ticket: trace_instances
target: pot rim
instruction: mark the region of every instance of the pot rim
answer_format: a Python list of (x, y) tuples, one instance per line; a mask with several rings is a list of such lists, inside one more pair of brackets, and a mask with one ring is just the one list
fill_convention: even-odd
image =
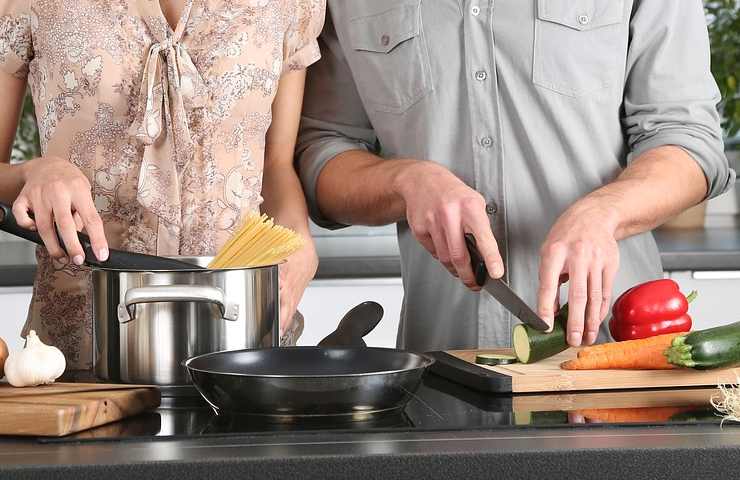
[[(264, 350), (264, 348), (257, 348), (237, 350), (225, 350), (208, 353), (187, 359), (181, 363), (188, 371), (192, 371), (214, 375), (255, 378), (298, 379), (337, 378), (364, 377), (379, 375), (388, 375), (413, 372), (419, 370), (424, 371), (437, 361), (434, 358), (426, 354), (399, 349), (380, 347), (360, 347), (364, 349), (380, 350), (415, 356), (419, 357), (421, 361), (420, 365), (413, 367), (402, 369), (340, 374), (303, 374), (299, 375), (283, 374), (261, 374), (230, 372), (227, 372), (198, 368), (189, 365), (194, 361), (203, 357), (230, 352), (236, 352)], [(340, 350), (344, 349), (361, 348), (359, 347), (329, 347), (307, 346), (293, 346), (289, 347), (272, 347), (282, 349), (319, 349)]]

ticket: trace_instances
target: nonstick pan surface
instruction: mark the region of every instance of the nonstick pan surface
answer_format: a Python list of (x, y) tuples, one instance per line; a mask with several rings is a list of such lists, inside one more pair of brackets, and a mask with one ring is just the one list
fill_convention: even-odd
[(335, 415), (360, 417), (403, 408), (418, 387), (424, 371), (435, 361), (428, 356), (395, 349), (354, 347), (284, 347), (268, 349), (254, 349), (212, 353), (189, 359), (186, 364), (194, 384), (203, 396), (218, 413), (223, 412), (290, 417), (295, 416), (320, 416)]

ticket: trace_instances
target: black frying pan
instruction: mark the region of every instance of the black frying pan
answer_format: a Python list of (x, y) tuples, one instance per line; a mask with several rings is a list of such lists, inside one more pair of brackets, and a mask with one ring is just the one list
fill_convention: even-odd
[(382, 308), (374, 302), (367, 302), (356, 307), (345, 316), (338, 329), (323, 341), (320, 347), (286, 347), (218, 352), (191, 358), (185, 364), (197, 389), (217, 413), (233, 413), (270, 416), (284, 419), (312, 416), (342, 416), (363, 419), (374, 413), (397, 411), (404, 406), (418, 387), (424, 371), (435, 361), (427, 356), (396, 349), (365, 347), (362, 337), (376, 325), (382, 316)]
[[(100, 262), (94, 253), (88, 236), (82, 232), (78, 232), (79, 241), (84, 251), (86, 264), (102, 268), (126, 270), (199, 270), (204, 268), (193, 264), (168, 258), (150, 255), (134, 253), (110, 249), (108, 261)], [(0, 230), (17, 236), (43, 246), (43, 241), (38, 232), (26, 229), (18, 225), (11, 208), (4, 204), (0, 203)], [(63, 249), (65, 245), (60, 238), (59, 242)]]

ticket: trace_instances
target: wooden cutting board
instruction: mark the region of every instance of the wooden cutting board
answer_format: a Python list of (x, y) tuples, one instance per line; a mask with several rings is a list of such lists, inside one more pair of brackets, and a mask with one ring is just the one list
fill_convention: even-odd
[(58, 383), (37, 387), (15, 388), (5, 383), (0, 383), (0, 435), (47, 436), (63, 436), (120, 420), (159, 406), (160, 402), (160, 392), (156, 387), (131, 385), (88, 384)]
[(700, 388), (621, 391), (602, 391), (571, 393), (559, 393), (518, 395), (512, 396), (512, 411), (570, 411), (586, 409), (623, 409), (698, 406), (710, 407), (710, 399), (721, 394), (717, 388)]
[(462, 350), (443, 352), (436, 352), (432, 354), (437, 361), (432, 368), (434, 372), (449, 379), (486, 391), (522, 393), (529, 392), (580, 391), (622, 389), (637, 389), (698, 386), (715, 387), (719, 384), (737, 383), (740, 370), (735, 368), (699, 371), (691, 369), (661, 370), (612, 370), (568, 371), (560, 368), (561, 363), (576, 357), (578, 349), (569, 349), (548, 359), (531, 364), (513, 364), (502, 366), (484, 366), (474, 364), (477, 353), (497, 353), (512, 354), (511, 349), (496, 349), (494, 350)]

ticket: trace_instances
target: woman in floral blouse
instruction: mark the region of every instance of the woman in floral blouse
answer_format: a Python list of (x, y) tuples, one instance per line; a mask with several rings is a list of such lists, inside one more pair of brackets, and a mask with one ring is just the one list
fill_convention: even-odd
[[(0, 3), (0, 88), (3, 110), (0, 129), (0, 201), (11, 203), (21, 225), (38, 229), (47, 247), (37, 249), (38, 270), (27, 325), (64, 351), (70, 368), (86, 369), (91, 367), (91, 282), (75, 232), (85, 228), (99, 259), (105, 260), (110, 248), (162, 255), (212, 255), (224, 244), (246, 213), (261, 210), (310, 239), (303, 193), (292, 163), (306, 68), (320, 57), (316, 39), (323, 25), (326, 0), (5, 0)], [(284, 342), (294, 338), (301, 325), (293, 320), (297, 303), (318, 266), (314, 245), (308, 241), (306, 247), (291, 257), (281, 272), (281, 332)], [(44, 156), (19, 165), (7, 165), (25, 87), (32, 91)], [(57, 226), (69, 255), (59, 246), (53, 229)]]

